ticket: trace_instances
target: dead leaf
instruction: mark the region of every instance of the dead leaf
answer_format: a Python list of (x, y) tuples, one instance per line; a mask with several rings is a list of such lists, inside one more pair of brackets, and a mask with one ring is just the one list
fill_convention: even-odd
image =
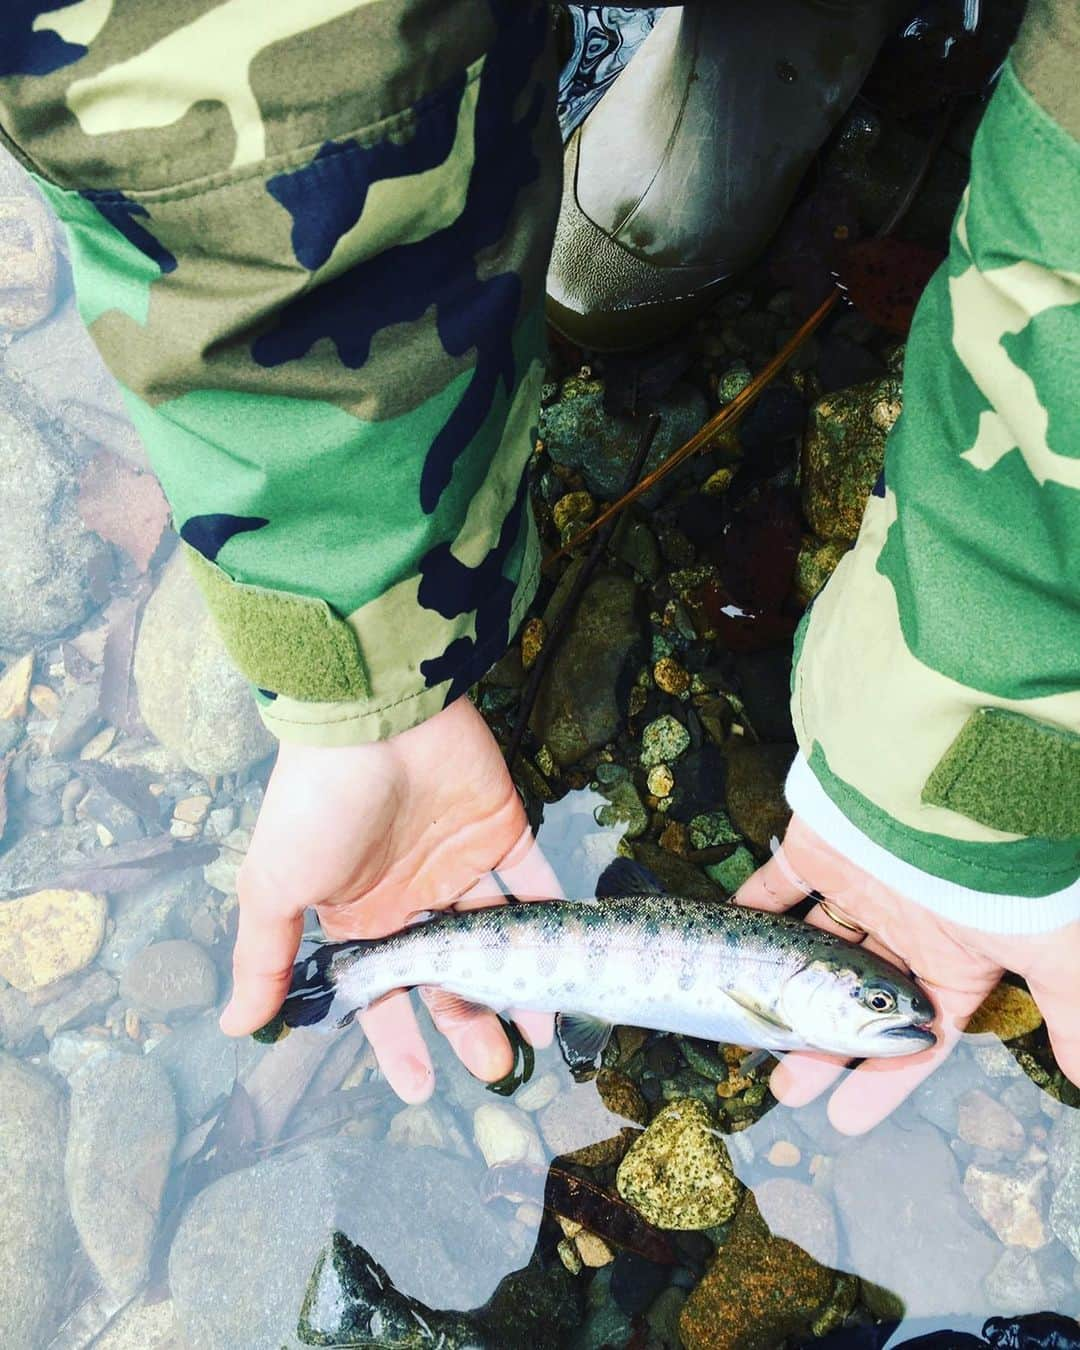
[(942, 252), (916, 243), (888, 236), (883, 238), (863, 240), (850, 246), (840, 256), (836, 272), (837, 284), (850, 302), (862, 315), (888, 331), (903, 336), (907, 334), (920, 296), (945, 256)]
[(133, 664), (136, 634), (140, 612), (149, 594), (149, 585), (140, 582), (140, 587), (134, 595), (117, 600), (109, 607), (109, 629), (103, 652), (100, 709), (103, 719), (131, 735), (140, 735), (144, 730), (139, 711), (133, 676)]
[(110, 543), (117, 545), (131, 557), (140, 572), (146, 572), (170, 520), (170, 508), (157, 479), (151, 474), (138, 471), (121, 458), (108, 452), (102, 452), (87, 465), (80, 482), (79, 511), (84, 524)]
[(60, 872), (53, 884), (58, 888), (85, 889), (108, 894), (134, 890), (163, 873), (204, 865), (214, 859), (219, 851), (217, 844), (190, 844), (174, 840), (171, 836), (157, 836), (118, 844), (83, 860), (71, 860)]

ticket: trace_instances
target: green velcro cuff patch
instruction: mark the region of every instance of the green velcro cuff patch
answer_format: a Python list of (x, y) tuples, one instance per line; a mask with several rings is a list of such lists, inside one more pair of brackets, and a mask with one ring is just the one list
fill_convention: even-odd
[(185, 543), (186, 557), (234, 664), (249, 681), (261, 689), (304, 702), (341, 702), (369, 697), (370, 689), (354, 630), (324, 600), (237, 582)]
[(921, 795), (925, 804), (948, 808), (989, 827), (1011, 833), (1062, 841), (1080, 835), (1080, 735), (1006, 710), (990, 708), (973, 712), (926, 782)]

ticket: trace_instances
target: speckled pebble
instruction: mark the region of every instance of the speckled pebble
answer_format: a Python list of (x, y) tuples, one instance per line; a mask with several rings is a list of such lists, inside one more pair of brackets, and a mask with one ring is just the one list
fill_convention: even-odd
[(0, 905), (0, 973), (8, 982), (24, 992), (45, 987), (87, 966), (100, 949), (104, 937), (107, 906), (104, 898), (84, 891), (44, 890)]
[(619, 1194), (649, 1222), (661, 1228), (692, 1230), (706, 1229), (732, 1218), (742, 1189), (733, 1172), (727, 1150), (704, 1105), (693, 1099), (680, 1099), (661, 1111), (628, 1152), (619, 1167), (616, 1183)]
[(205, 951), (194, 942), (183, 940), (169, 940), (151, 944), (136, 953), (121, 976), (120, 993), (131, 1005), (152, 1016), (164, 1018), (201, 1011), (213, 1006), (217, 991), (217, 974), (213, 963)]
[(665, 715), (648, 724), (643, 730), (640, 762), (646, 769), (662, 763), (670, 763), (677, 759), (690, 745), (690, 736), (688, 731), (674, 716)]
[(665, 764), (660, 764), (652, 767), (649, 771), (647, 777), (647, 788), (652, 795), (658, 798), (664, 798), (669, 797), (675, 786), (675, 778), (669, 766)]

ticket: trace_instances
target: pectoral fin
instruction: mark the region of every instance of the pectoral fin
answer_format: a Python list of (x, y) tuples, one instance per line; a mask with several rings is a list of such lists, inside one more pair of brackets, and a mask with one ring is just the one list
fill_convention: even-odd
[(442, 1031), (449, 1026), (457, 1026), (475, 1019), (488, 1011), (484, 1006), (475, 1003), (454, 992), (435, 986), (418, 986), (418, 993), (431, 1014), (436, 1026)]
[(791, 1033), (793, 1029), (769, 1008), (743, 991), (735, 991), (727, 990), (727, 996), (740, 1007), (756, 1026), (765, 1031)]
[(613, 1029), (611, 1024), (590, 1016), (564, 1013), (557, 1013), (555, 1020), (556, 1036), (565, 1060), (571, 1069), (594, 1067), (608, 1042)]

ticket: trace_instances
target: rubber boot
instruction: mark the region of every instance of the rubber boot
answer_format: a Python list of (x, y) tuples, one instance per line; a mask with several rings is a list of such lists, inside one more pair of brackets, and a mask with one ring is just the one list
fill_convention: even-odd
[(812, 158), (859, 89), (896, 14), (895, 0), (755, 0), (735, 5), (703, 3), (665, 11), (632, 60), (567, 143), (564, 155), (564, 192), (548, 278), (548, 316), (555, 329), (580, 346), (597, 350), (627, 349), (662, 341), (703, 307), (768, 244)]

